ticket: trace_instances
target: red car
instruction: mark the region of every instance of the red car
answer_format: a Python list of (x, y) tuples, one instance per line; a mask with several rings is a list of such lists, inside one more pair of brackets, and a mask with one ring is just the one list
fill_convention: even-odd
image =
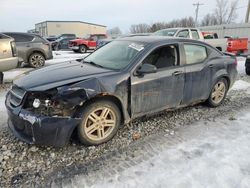
[(92, 50), (96, 49), (97, 44), (97, 40), (102, 39), (103, 39), (107, 38), (106, 34), (91, 34), (86, 37), (87, 38), (71, 40), (69, 42), (69, 48), (73, 50), (74, 52), (78, 52), (83, 53), (87, 52), (87, 50)]

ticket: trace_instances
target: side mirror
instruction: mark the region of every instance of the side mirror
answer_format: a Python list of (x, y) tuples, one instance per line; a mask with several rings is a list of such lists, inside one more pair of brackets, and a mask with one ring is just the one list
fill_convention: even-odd
[(144, 64), (141, 66), (142, 67), (138, 69), (137, 72), (139, 75), (147, 74), (152, 73), (156, 73), (157, 71), (157, 70), (156, 66), (149, 64)]

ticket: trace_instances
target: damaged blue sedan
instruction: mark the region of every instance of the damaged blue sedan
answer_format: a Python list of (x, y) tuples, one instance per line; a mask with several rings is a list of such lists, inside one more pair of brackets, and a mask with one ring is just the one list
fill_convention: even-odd
[(174, 109), (198, 103), (205, 102), (212, 107), (216, 107), (222, 103), (226, 96), (228, 90), (233, 84), (237, 75), (237, 62), (235, 57), (223, 53), (203, 42), (179, 38), (171, 38), (152, 36), (136, 36), (116, 40), (99, 49), (81, 61), (74, 61), (53, 65), (30, 72), (14, 81), (13, 87), (6, 96), (6, 106), (8, 113), (8, 126), (15, 136), (24, 141), (31, 144), (56, 146), (61, 147), (68, 143), (74, 131), (76, 132), (81, 143), (88, 145), (99, 145), (112, 139), (117, 132), (120, 125), (128, 123), (132, 120), (146, 115), (159, 112), (166, 109)]

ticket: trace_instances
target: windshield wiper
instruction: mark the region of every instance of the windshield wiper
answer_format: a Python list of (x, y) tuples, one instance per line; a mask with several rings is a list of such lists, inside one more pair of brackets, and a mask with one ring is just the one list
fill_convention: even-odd
[(93, 65), (97, 67), (103, 68), (107, 68), (103, 66), (95, 63), (92, 61), (85, 61), (84, 59), (83, 63), (87, 63)]

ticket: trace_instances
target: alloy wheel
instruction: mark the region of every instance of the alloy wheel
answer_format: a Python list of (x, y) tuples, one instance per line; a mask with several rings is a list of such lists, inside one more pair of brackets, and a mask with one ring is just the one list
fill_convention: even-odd
[(33, 54), (30, 59), (30, 65), (35, 68), (36, 68), (40, 67), (44, 65), (45, 60), (43, 56), (39, 54)]
[(223, 81), (219, 81), (219, 82), (215, 84), (214, 89), (213, 87), (212, 97), (211, 97), (213, 102), (216, 104), (219, 104), (223, 99), (225, 95), (226, 91), (226, 86), (224, 82)]
[(89, 139), (96, 141), (100, 141), (108, 137), (112, 132), (116, 125), (116, 118), (115, 114), (113, 110), (107, 107), (102, 107), (104, 108), (100, 108), (96, 109), (89, 114), (84, 123), (84, 129), (85, 133)]

